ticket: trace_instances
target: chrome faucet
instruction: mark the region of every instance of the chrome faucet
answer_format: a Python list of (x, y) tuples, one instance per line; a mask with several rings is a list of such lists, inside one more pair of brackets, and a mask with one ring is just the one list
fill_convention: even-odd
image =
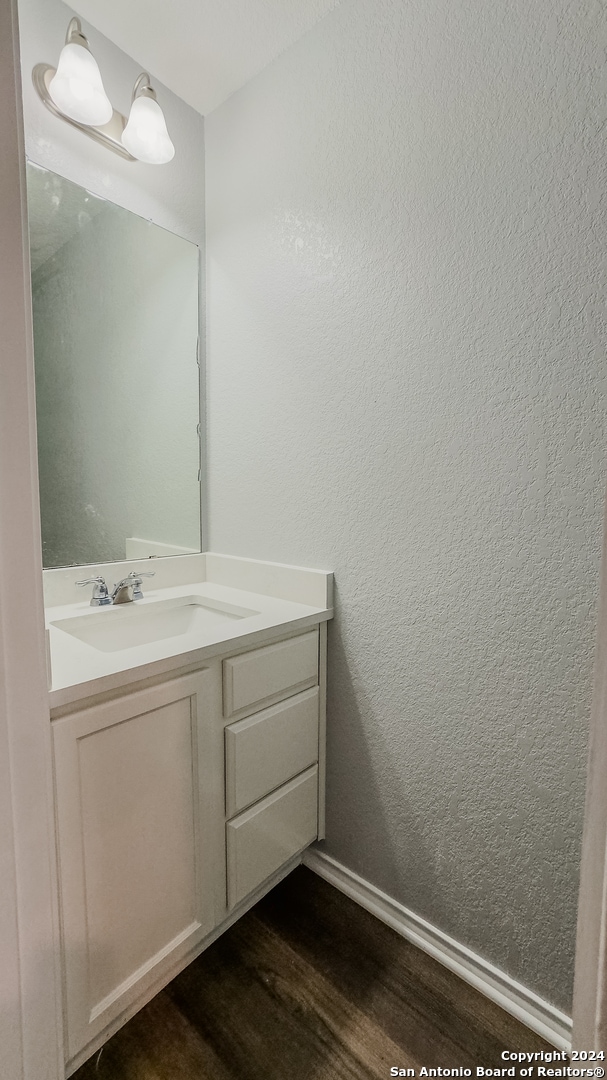
[(104, 606), (112, 603), (105, 580), (102, 576), (99, 576), (75, 582), (76, 586), (85, 586), (92, 583), (94, 586), (90, 602), (90, 606)]
[(113, 604), (121, 604), (130, 603), (136, 600), (143, 599), (143, 594), (141, 588), (143, 577), (148, 577), (155, 576), (155, 572), (151, 572), (131, 571), (127, 576), (115, 584), (112, 591), (110, 601)]

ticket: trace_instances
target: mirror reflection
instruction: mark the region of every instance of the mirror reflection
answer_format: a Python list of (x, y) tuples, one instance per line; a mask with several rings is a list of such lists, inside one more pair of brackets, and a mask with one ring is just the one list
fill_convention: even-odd
[(200, 511), (199, 370), (197, 359), (199, 314), (199, 251), (193, 244), (128, 211), (98, 197), (67, 180), (28, 162), (27, 170), (32, 282), (38, 447), (44, 568), (201, 551)]

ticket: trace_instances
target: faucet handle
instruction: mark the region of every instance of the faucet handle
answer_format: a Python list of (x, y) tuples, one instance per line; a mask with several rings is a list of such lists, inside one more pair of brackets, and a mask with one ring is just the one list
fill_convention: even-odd
[(143, 599), (143, 594), (141, 589), (142, 579), (144, 577), (150, 577), (155, 576), (155, 572), (133, 571), (127, 577), (131, 579), (133, 586), (133, 600)]
[(111, 600), (105, 580), (102, 576), (97, 576), (75, 582), (76, 585), (82, 587), (92, 583), (94, 586), (90, 602), (90, 606), (102, 606), (110, 604)]

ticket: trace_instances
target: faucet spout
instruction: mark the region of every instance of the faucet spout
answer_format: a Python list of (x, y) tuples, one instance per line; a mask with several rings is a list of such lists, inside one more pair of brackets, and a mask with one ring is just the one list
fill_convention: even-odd
[(141, 588), (143, 577), (148, 577), (155, 576), (155, 572), (143, 572), (131, 571), (126, 577), (122, 579), (114, 585), (111, 595), (111, 600), (112, 604), (121, 604), (130, 603), (139, 599), (143, 599), (143, 594)]

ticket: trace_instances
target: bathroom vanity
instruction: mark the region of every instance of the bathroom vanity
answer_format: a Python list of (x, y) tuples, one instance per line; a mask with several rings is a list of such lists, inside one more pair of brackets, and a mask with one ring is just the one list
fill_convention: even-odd
[(200, 367), (200, 252), (196, 245), (31, 162), (27, 166), (45, 606), (49, 662), (65, 1057), (68, 1076), (193, 958), (301, 860), (303, 849), (324, 832), (324, 766), (326, 623), (332, 614), (331, 574), (206, 553), (202, 547)]
[[(79, 595), (77, 604), (64, 602), (75, 592), (74, 581), (99, 567), (45, 571), (52, 677), (51, 697), (67, 1064), (67, 1076), (190, 961), (300, 861), (303, 850), (324, 831), (324, 747), (327, 620), (332, 616), (331, 574), (208, 554), (141, 562), (156, 571), (140, 601), (119, 607), (93, 608)], [(100, 568), (118, 577), (125, 566)]]

